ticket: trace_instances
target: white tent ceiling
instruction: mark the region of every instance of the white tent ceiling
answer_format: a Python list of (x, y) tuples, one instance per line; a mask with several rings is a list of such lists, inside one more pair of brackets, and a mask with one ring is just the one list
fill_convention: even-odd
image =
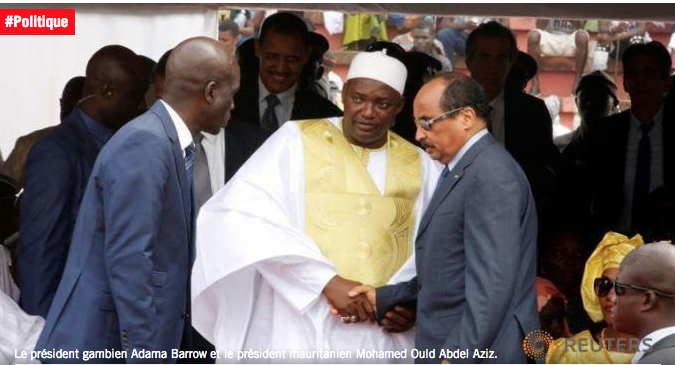
[(541, 17), (546, 18), (587, 19), (629, 19), (636, 20), (641, 19), (667, 21), (675, 21), (675, 4), (643, 3), (607, 3), (603, 4), (593, 3), (589, 4), (531, 3), (519, 3), (515, 4), (499, 3), (367, 3), (302, 3), (256, 4), (236, 3), (234, 4), (220, 4), (224, 7), (233, 7), (250, 9), (257, 8), (276, 8), (292, 10), (317, 10), (321, 11), (332, 10), (354, 13), (368, 12), (373, 13), (408, 13), (413, 14), (448, 15), (503, 16)]

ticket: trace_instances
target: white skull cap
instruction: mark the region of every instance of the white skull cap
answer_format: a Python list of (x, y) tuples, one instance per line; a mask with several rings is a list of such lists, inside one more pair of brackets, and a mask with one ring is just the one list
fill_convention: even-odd
[(407, 70), (404, 64), (400, 61), (386, 54), (386, 48), (380, 51), (370, 52), (360, 52), (352, 60), (347, 76), (347, 80), (358, 78), (366, 78), (379, 81), (391, 87), (402, 95), (404, 90), (407, 76)]

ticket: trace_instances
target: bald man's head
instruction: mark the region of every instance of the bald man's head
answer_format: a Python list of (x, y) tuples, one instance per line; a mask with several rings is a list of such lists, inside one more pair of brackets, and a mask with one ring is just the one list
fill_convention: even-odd
[(615, 310), (615, 326), (617, 330), (642, 337), (651, 332), (661, 328), (675, 325), (675, 280), (673, 276), (675, 269), (675, 246), (668, 243), (652, 243), (640, 247), (630, 252), (622, 261), (617, 278), (618, 286)]
[(229, 118), (229, 113), (232, 106), (232, 99), (239, 86), (239, 70), (237, 64), (221, 43), (213, 39), (205, 37), (195, 37), (182, 42), (173, 49), (167, 63), (163, 99), (168, 103), (181, 115), (193, 134), (203, 131), (215, 134), (223, 127)]
[(139, 107), (142, 103), (144, 94), (148, 86), (149, 74), (141, 58), (128, 48), (118, 45), (111, 45), (100, 48), (90, 59), (86, 68), (85, 90), (82, 107), (86, 113), (96, 120), (101, 122), (110, 128), (117, 129), (138, 115)]
[(624, 259), (621, 265), (621, 272), (625, 275), (629, 275), (639, 281), (642, 285), (669, 293), (675, 294), (675, 246), (667, 243), (654, 243), (642, 246), (630, 252)]

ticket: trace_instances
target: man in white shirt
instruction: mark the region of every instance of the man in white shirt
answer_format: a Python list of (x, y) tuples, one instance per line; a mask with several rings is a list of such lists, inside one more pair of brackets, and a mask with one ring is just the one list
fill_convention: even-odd
[(259, 60), (257, 82), (243, 83), (241, 88), (235, 96), (235, 108), (232, 112), (231, 124), (246, 123), (256, 125), (269, 132), (273, 132), (289, 120), (296, 120), (342, 116), (341, 110), (327, 99), (315, 92), (314, 78), (309, 86), (301, 77), (308, 63), (310, 52), (310, 36), (304, 21), (291, 13), (281, 12), (269, 16), (264, 20), (259, 37), (255, 42), (255, 55)]
[[(201, 208), (197, 232), (197, 258), (193, 273), (194, 326), (220, 350), (304, 350), (308, 354), (318, 351), (327, 357), (311, 357), (310, 361), (334, 362), (340, 358), (330, 351), (344, 350), (356, 357), (356, 350), (403, 350), (412, 348), (412, 333), (386, 334), (373, 323), (365, 323), (372, 309), (364, 298), (353, 300), (346, 294), (358, 283), (382, 285), (408, 279), (413, 273), (412, 256), (414, 235), (421, 213), (432, 193), (440, 168), (422, 151), (388, 130), (403, 106), (402, 94), (408, 72), (402, 62), (381, 52), (365, 53), (354, 57), (344, 89), (345, 117), (287, 122), (279, 128), (244, 165), (233, 179)], [(330, 315), (329, 304), (337, 308), (345, 321), (362, 321), (349, 327)], [(391, 358), (371, 361), (396, 361)]]
[(641, 339), (638, 351), (631, 362), (641, 364), (654, 363), (671, 364), (675, 358), (675, 282), (672, 275), (675, 270), (675, 246), (669, 243), (661, 242), (642, 246), (630, 252), (622, 261), (617, 278), (615, 282), (616, 304), (614, 308), (614, 324), (617, 330), (631, 334)]

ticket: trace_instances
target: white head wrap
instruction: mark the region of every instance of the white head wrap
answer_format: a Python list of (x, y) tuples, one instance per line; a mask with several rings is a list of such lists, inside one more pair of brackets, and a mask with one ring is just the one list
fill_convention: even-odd
[(362, 52), (357, 54), (353, 59), (346, 78), (348, 80), (356, 78), (366, 78), (379, 81), (395, 89), (399, 94), (403, 94), (407, 76), (407, 70), (404, 64), (400, 61), (386, 54), (386, 50), (372, 52)]

